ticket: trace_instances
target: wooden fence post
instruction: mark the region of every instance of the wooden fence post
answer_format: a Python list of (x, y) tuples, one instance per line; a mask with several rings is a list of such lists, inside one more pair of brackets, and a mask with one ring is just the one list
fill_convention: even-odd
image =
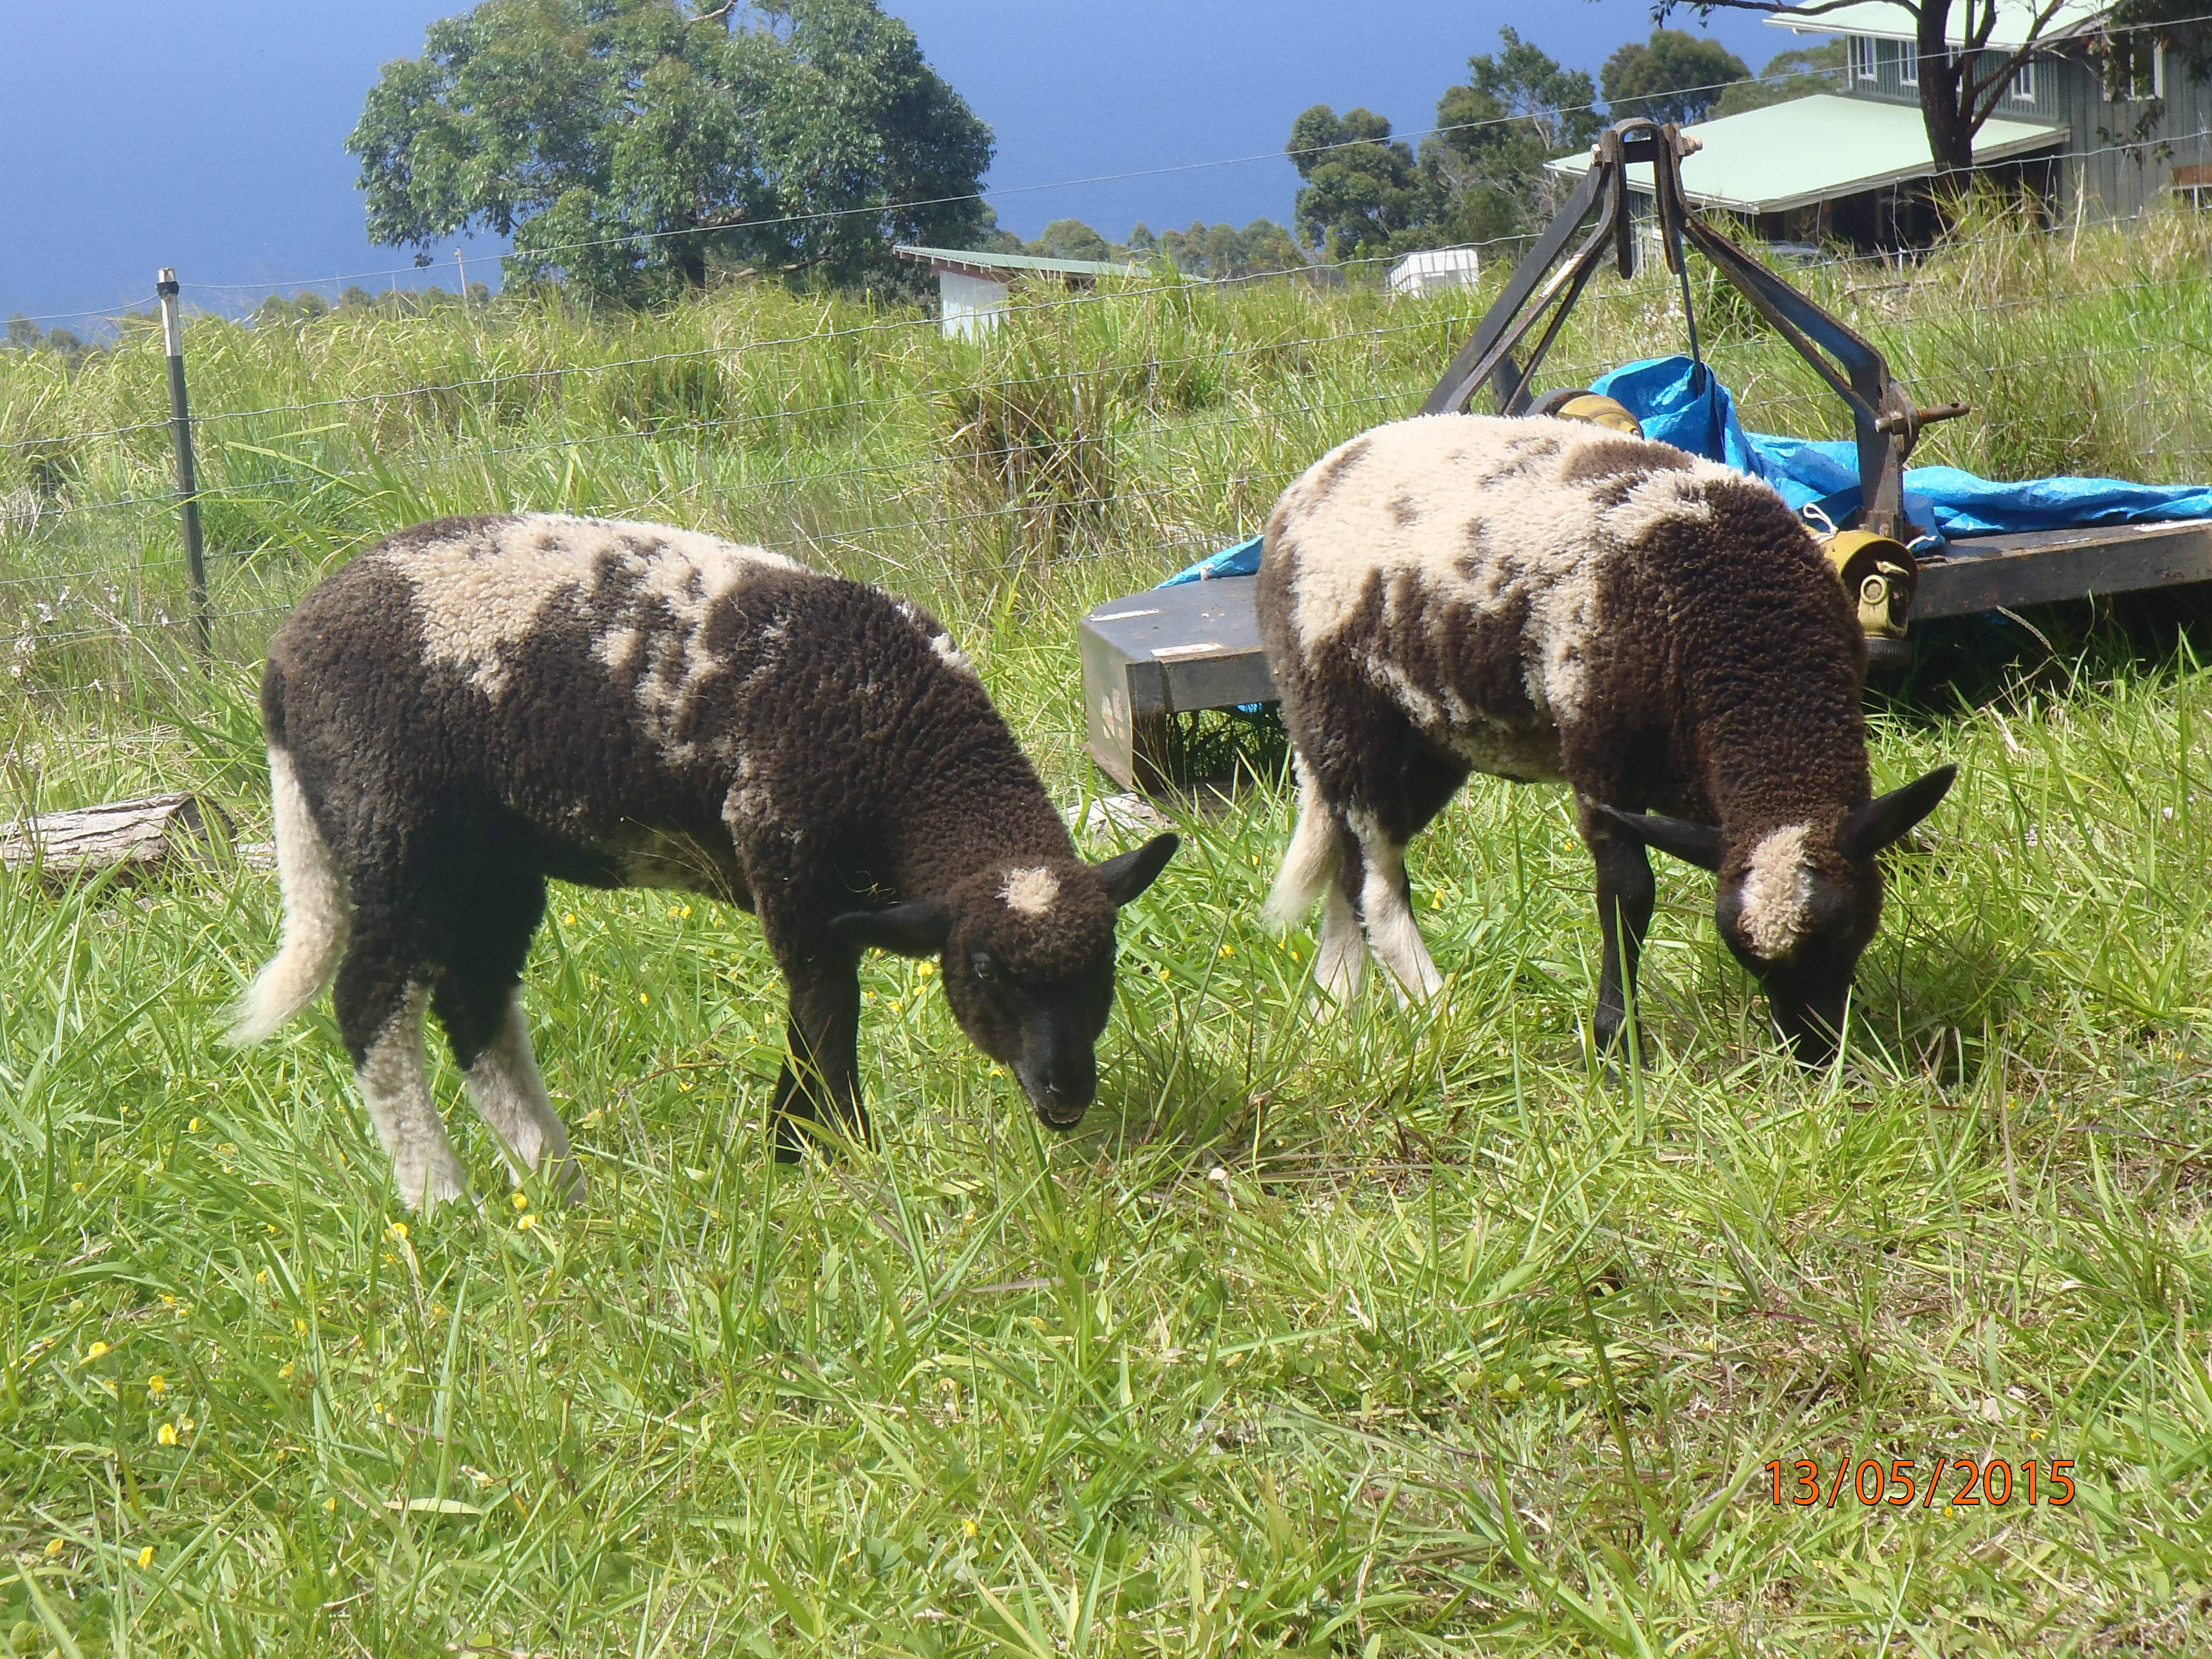
[(204, 668), (211, 664), (211, 639), (193, 444), (183, 356), (178, 281), (173, 269), (163, 268), (157, 282), (167, 354), (173, 433), (195, 645)]

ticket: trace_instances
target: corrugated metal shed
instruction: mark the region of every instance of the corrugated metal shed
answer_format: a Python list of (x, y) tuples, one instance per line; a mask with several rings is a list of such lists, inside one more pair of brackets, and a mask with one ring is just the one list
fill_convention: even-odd
[(1007, 308), (1010, 281), (1020, 276), (1043, 276), (1085, 286), (1104, 276), (1142, 276), (1141, 266), (909, 245), (894, 245), (896, 256), (933, 267), (939, 281), (941, 330), (947, 337), (971, 337), (993, 326)]
[[(1920, 112), (1907, 106), (1821, 94), (1700, 124), (1686, 130), (1704, 142), (1704, 149), (1684, 160), (1681, 171), (1686, 193), (1697, 206), (1747, 214), (1778, 212), (1927, 176), (1936, 170)], [(1990, 162), (2053, 149), (2067, 142), (2069, 129), (2062, 125), (1992, 118), (1984, 125), (1976, 144), (1977, 161)], [(1552, 161), (1548, 167), (1571, 177), (1587, 171), (1591, 159), (1586, 155)], [(1630, 183), (1648, 190), (1649, 166), (1631, 168)]]
[[(1912, 15), (1888, 0), (1862, 0), (1857, 3), (1814, 12), (1783, 12), (1766, 19), (1770, 25), (1800, 33), (1826, 34), (1838, 33), (1906, 40), (1916, 38)], [(1998, 19), (1986, 46), (1994, 49), (2015, 50), (2028, 40), (2030, 28), (2048, 0), (1998, 0)], [(2067, 0), (2045, 25), (2037, 38), (2053, 42), (2088, 29), (2114, 9), (2109, 0)], [(1950, 45), (1964, 46), (1966, 5), (1954, 4), (1946, 33)]]

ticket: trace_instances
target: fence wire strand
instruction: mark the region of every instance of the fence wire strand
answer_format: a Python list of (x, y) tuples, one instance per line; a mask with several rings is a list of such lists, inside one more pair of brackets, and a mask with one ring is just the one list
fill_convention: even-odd
[[(893, 356), (940, 331), (939, 319), (921, 313), (843, 323), (826, 303), (806, 330), (586, 362), (542, 365), (250, 407), (196, 410), (205, 471), (271, 464), (269, 474), (204, 483), (195, 494), (204, 509), (273, 506), (265, 524), (292, 522), (324, 491), (350, 491), (367, 507), (415, 471), (625, 453), (653, 456), (633, 505), (658, 509), (679, 500), (739, 518), (782, 515), (785, 529), (759, 533), (762, 545), (800, 553), (830, 549), (898, 571), (907, 543), (939, 546), (998, 520), (1012, 554), (969, 546), (957, 562), (963, 576), (996, 581), (1079, 549), (1091, 556), (1124, 550), (1098, 541), (1109, 515), (1154, 559), (1173, 548), (1196, 556), (1231, 538), (1232, 504), (1271, 497), (1303, 467), (1268, 450), (1390, 413), (1408, 412), (1419, 390), (1326, 388), (1323, 395), (1266, 407), (1224, 372), (1214, 402), (1186, 405), (1156, 390), (1178, 375), (1273, 358), (1267, 374), (1295, 384), (1304, 354), (1346, 353), (1330, 373), (1402, 379), (1407, 341), (1437, 336), (1436, 369), (1474, 323), (1482, 296), (1462, 293), (1401, 319), (1340, 312), (1322, 327), (1154, 356), (1155, 328), (1059, 346), (1109, 354), (1026, 373), (1018, 349), (945, 344), (926, 363)], [(121, 695), (128, 668), (84, 675), (104, 646), (170, 674), (194, 625), (179, 592), (185, 560), (162, 551), (173, 530), (122, 515), (170, 515), (181, 498), (167, 486), (106, 497), (0, 494), (0, 546), (118, 522), (131, 550), (112, 562), (0, 576), (0, 684), (43, 697)], [(2137, 216), (2063, 227), (2039, 243), (2014, 228), (1941, 244), (1935, 253), (1970, 261), (1983, 249), (2033, 246), (2049, 256), (2041, 293), (1991, 295), (1929, 316), (1917, 257), (1880, 252), (1836, 256), (1804, 268), (1840, 289), (1829, 301), (1865, 311), (1901, 386), (1958, 392), (1958, 368), (1921, 368), (1905, 330), (2000, 325), (2053, 301), (2126, 302), (2136, 336), (2171, 313), (2166, 299), (2212, 285), (2208, 272), (2073, 281), (2063, 238), (2138, 225)], [(739, 377), (788, 373), (775, 355), (828, 344), (854, 375), (898, 380), (886, 398), (854, 394), (739, 412), (638, 419), (615, 429), (560, 431), (562, 418), (608, 413), (569, 388), (602, 388), (622, 374), (702, 362)], [(1210, 286), (1159, 274), (1082, 291), (1018, 294), (998, 322), (1015, 347), (1083, 307), (1133, 307), (1136, 322), (1160, 321), (1141, 309), (1164, 295), (1206, 294)], [(295, 570), (241, 547), (214, 556), (229, 591), (215, 619), (228, 647), (244, 650), (290, 607), (268, 598)], [(1599, 332), (1644, 343), (1639, 329), (1680, 321), (1671, 282), (1587, 292), (1577, 310)], [(167, 416), (0, 441), (0, 454), (82, 452), (101, 444), (125, 478), (162, 465), (125, 441), (170, 428)], [(1072, 430), (1024, 434), (1018, 406), (995, 442), (990, 408), (953, 409), (961, 398), (1016, 405), (1048, 386), (1100, 401)], [(2055, 352), (2008, 351), (1972, 369), (1986, 380), (2141, 355), (2141, 337)], [(1125, 453), (1143, 463), (1180, 444), (1165, 482), (1091, 483), (1086, 457)], [(338, 411), (408, 410), (404, 451), (388, 457)], [(916, 398), (939, 410), (935, 424), (902, 428), (896, 454), (866, 457), (883, 430), (868, 415), (884, 406), (910, 420)], [(749, 380), (723, 380), (703, 392), (613, 385), (605, 398), (738, 402)], [(1760, 386), (1762, 413), (1832, 409), (1820, 387), (1788, 383)], [(343, 433), (356, 453), (329, 469), (283, 445)], [(793, 495), (825, 488), (843, 492), (823, 523), (784, 510)], [(319, 534), (334, 552), (370, 540), (331, 521), (300, 528), (292, 543)], [(1040, 492), (1015, 475), (1042, 453), (1067, 475)], [(1597, 349), (1587, 335), (1557, 349), (1547, 365), (1553, 377)], [(2092, 155), (2212, 137), (2203, 129), (2173, 138), (2109, 145)], [(45, 684), (35, 672), (42, 653), (75, 676), (68, 685)], [(1711, 337), (1710, 356), (1773, 347)], [(1310, 273), (1294, 269), (1234, 279), (1231, 289)], [(2197, 457), (2212, 447), (2161, 443), (2161, 457)], [(497, 404), (518, 386), (531, 392), (520, 415)], [(1125, 385), (1128, 404), (1104, 408)]]

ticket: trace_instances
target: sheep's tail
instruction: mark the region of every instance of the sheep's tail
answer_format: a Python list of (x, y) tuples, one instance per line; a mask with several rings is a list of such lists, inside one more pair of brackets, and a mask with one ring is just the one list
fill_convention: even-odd
[(1300, 802), (1297, 825), (1262, 912), (1267, 921), (1278, 930), (1286, 930), (1301, 923), (1336, 872), (1340, 845), (1337, 830), (1338, 814), (1327, 802), (1319, 786), (1302, 762), (1296, 763), (1300, 782)]
[(330, 848), (313, 820), (289, 754), (274, 744), (269, 750), (277, 866), (283, 907), (283, 932), (280, 951), (229, 1009), (227, 1041), (240, 1047), (268, 1037), (313, 1000), (333, 975), (348, 939), (348, 910), (344, 885)]

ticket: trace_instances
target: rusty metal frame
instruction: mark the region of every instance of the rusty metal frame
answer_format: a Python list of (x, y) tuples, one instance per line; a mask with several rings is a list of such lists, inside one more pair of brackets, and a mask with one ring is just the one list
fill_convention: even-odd
[[(1689, 205), (1683, 191), (1680, 163), (1698, 147), (1676, 125), (1637, 118), (1616, 123), (1597, 137), (1590, 166), (1555, 218), (1517, 264), (1507, 283), (1421, 407), (1424, 414), (1464, 412), (1486, 382), (1501, 416), (1526, 412), (1534, 377), (1569, 313), (1611, 246), (1622, 276), (1635, 273), (1634, 223), (1628, 200), (1627, 167), (1649, 162), (1662, 252), (1668, 271), (1680, 279), (1693, 358), (1698, 355), (1687, 282), (1685, 243), (1693, 245), (1845, 404), (1854, 419), (1863, 504), (1847, 525), (1908, 543), (1917, 535), (1903, 511), (1902, 473), (1922, 426), (1966, 412), (1963, 404), (1918, 409), (1894, 380), (1881, 352), (1856, 331), (1735, 246)], [(1523, 363), (1512, 352), (1541, 320), (1546, 325)], [(1595, 205), (1596, 220), (1564, 264), (1559, 260)]]

